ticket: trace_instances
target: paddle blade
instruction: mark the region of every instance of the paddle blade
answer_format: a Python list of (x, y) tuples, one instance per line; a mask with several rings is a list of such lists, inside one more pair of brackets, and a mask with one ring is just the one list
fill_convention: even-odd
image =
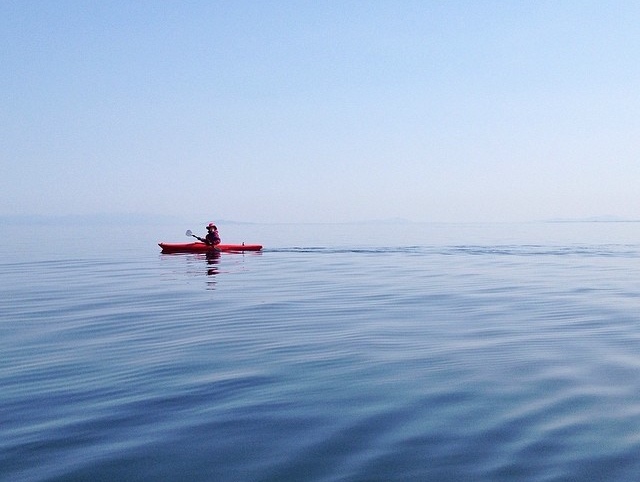
[(191, 230), (187, 230), (185, 234), (187, 236), (193, 236), (193, 234)]

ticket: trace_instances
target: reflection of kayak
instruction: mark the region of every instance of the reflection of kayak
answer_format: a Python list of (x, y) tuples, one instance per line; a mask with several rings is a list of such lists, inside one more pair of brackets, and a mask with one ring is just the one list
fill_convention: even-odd
[(262, 245), (252, 244), (221, 244), (214, 246), (199, 242), (195, 242), (193, 243), (159, 243), (163, 253), (181, 253), (195, 252), (199, 253), (204, 252), (214, 252), (218, 251), (227, 252), (260, 251), (262, 249)]

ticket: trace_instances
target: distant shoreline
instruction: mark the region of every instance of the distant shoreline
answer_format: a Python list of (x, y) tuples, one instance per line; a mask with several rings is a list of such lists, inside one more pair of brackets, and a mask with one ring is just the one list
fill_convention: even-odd
[[(5, 225), (40, 225), (44, 226), (63, 225), (139, 225), (182, 224), (192, 222), (194, 220), (175, 216), (139, 214), (96, 214), (84, 215), (0, 215), (0, 224)], [(220, 225), (327, 225), (369, 225), (373, 224), (384, 225), (440, 224), (510, 224), (533, 223), (551, 224), (576, 223), (640, 223), (640, 219), (619, 218), (614, 216), (599, 216), (601, 217), (577, 218), (556, 218), (540, 220), (500, 221), (414, 221), (402, 218), (394, 218), (374, 220), (363, 220), (326, 222), (318, 221), (290, 222), (263, 222), (241, 221), (221, 219), (216, 221)]]

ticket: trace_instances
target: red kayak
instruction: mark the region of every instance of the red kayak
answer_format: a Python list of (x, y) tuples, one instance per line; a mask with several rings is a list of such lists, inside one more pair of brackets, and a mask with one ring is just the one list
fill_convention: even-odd
[(255, 251), (259, 251), (262, 249), (262, 245), (252, 244), (219, 244), (215, 246), (210, 245), (200, 242), (194, 242), (192, 243), (158, 243), (162, 250), (162, 253), (201, 253), (222, 251), (223, 252), (234, 252)]

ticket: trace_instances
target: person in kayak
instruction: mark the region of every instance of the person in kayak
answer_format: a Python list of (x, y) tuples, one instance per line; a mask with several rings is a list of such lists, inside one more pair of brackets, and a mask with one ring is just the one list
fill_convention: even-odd
[(207, 227), (208, 232), (205, 238), (205, 242), (206, 244), (215, 246), (221, 243), (221, 239), (219, 235), (217, 226), (211, 223)]
[(209, 223), (206, 228), (208, 232), (205, 238), (194, 236), (199, 240), (209, 245), (215, 246), (221, 243), (221, 239), (218, 232), (217, 226), (212, 223)]

